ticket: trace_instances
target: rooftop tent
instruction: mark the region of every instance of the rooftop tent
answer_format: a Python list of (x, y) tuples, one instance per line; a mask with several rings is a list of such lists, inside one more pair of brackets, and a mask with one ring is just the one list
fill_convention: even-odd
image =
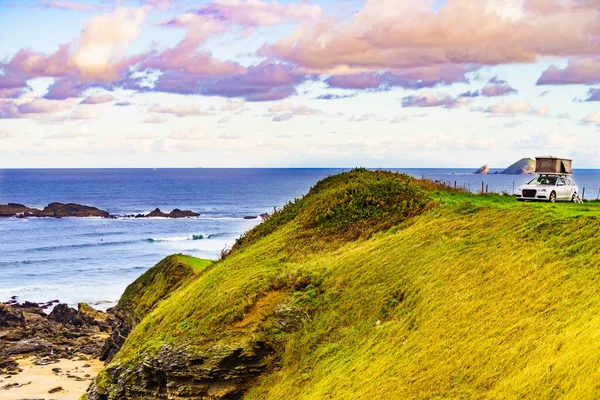
[(548, 156), (546, 157), (536, 157), (536, 173), (541, 174), (572, 174), (572, 159), (559, 158)]

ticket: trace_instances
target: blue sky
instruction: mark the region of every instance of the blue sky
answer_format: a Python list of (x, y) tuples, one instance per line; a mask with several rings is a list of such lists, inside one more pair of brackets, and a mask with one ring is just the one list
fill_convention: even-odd
[(445, 167), (503, 167), (520, 158), (546, 154), (572, 157), (577, 168), (600, 168), (600, 58), (596, 44), (600, 36), (600, 20), (597, 3), (571, 0), (514, 0), (471, 2), (466, 0), (389, 2), (385, 0), (353, 1), (298, 1), (220, 0), (196, 2), (171, 0), (91, 1), (0, 1), (0, 168), (25, 167)]

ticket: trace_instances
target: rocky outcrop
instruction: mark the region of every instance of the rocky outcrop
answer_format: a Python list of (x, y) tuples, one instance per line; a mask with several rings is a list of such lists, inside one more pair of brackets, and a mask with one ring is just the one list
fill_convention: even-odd
[(16, 374), (20, 371), (14, 357), (27, 354), (35, 355), (39, 363), (50, 364), (60, 359), (71, 358), (81, 354), (94, 356), (98, 356), (103, 344), (103, 336), (110, 332), (115, 323), (115, 318), (107, 314), (93, 309), (83, 303), (79, 305), (79, 310), (73, 309), (64, 304), (57, 305), (50, 315), (46, 314), (41, 306), (36, 303), (27, 302), (20, 304), (13, 301), (10, 305), (0, 303), (0, 374)]
[(535, 164), (535, 160), (528, 158), (524, 158), (509, 166), (508, 168), (501, 172), (501, 174), (516, 175), (526, 175), (535, 174), (535, 170), (536, 166)]
[(200, 216), (200, 214), (192, 211), (186, 210), (175, 209), (168, 213), (163, 212), (157, 207), (155, 210), (146, 215), (140, 214), (136, 215), (135, 218), (185, 218), (196, 217)]
[(232, 345), (216, 345), (201, 352), (192, 352), (185, 348), (163, 346), (156, 356), (147, 357), (131, 369), (117, 363), (109, 366), (105, 372), (113, 383), (105, 387), (93, 384), (87, 392), (87, 400), (103, 400), (182, 399), (196, 400), (207, 399), (239, 399), (247, 391), (254, 381), (270, 367), (274, 350), (268, 344), (258, 341)]
[(41, 210), (14, 203), (10, 203), (6, 205), (0, 205), (0, 217), (50, 217), (54, 218), (73, 217), (93, 217), (110, 218), (110, 214), (103, 210), (93, 207), (71, 203), (66, 204), (60, 203), (52, 203)]
[(0, 304), (0, 328), (10, 328), (25, 327), (25, 320), (24, 316), (22, 312), (4, 304)]
[(490, 170), (487, 164), (483, 166), (476, 171), (475, 170), (474, 174), (481, 175), (486, 175), (490, 173)]

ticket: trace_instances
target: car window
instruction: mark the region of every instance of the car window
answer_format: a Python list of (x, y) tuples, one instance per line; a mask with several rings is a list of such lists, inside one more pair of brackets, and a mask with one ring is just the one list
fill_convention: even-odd
[(561, 178), (559, 178), (557, 184), (560, 186), (565, 186), (566, 184), (565, 180)]
[(556, 185), (557, 179), (557, 177), (547, 176), (543, 176), (534, 179), (527, 184), (532, 185)]

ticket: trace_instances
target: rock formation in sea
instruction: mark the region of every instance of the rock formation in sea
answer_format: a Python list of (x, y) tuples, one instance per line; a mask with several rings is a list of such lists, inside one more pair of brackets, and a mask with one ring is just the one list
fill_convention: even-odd
[(155, 210), (146, 215), (138, 214), (135, 218), (155, 218), (159, 217), (164, 218), (183, 218), (196, 217), (200, 216), (200, 214), (192, 211), (186, 210), (175, 209), (168, 213), (163, 212), (157, 207)]
[(490, 173), (490, 171), (488, 166), (487, 164), (483, 166), (473, 173), (475, 174), (482, 175), (486, 175)]
[(509, 166), (508, 168), (501, 172), (501, 174), (516, 175), (526, 175), (535, 174), (535, 160), (528, 158), (524, 158)]
[(93, 207), (71, 203), (65, 204), (56, 202), (50, 204), (41, 210), (28, 207), (22, 204), (10, 203), (6, 205), (0, 205), (0, 217), (52, 217), (56, 218), (69, 217), (94, 217), (109, 218), (110, 214), (103, 210)]

